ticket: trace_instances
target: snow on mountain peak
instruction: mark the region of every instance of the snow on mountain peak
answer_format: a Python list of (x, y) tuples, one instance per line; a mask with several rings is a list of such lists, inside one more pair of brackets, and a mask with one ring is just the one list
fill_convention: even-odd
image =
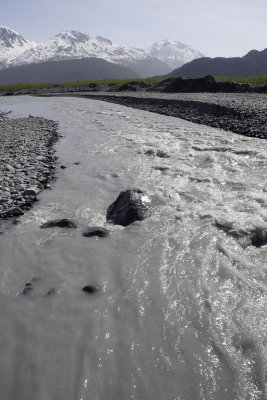
[(46, 42), (42, 43), (35, 47), (30, 49), (16, 58), (14, 61), (15, 65), (41, 62), (46, 61), (55, 61), (73, 58), (98, 57), (111, 62), (115, 62), (123, 64), (124, 62), (135, 62), (142, 59), (152, 59), (152, 56), (144, 51), (114, 44), (109, 40), (100, 36), (95, 37), (78, 31), (65, 31), (54, 36)]
[(162, 75), (170, 72), (170, 67), (144, 50), (114, 44), (110, 40), (100, 36), (92, 36), (88, 34), (73, 30), (62, 32), (57, 34), (45, 42), (39, 44), (25, 40), (21, 35), (10, 29), (5, 27), (0, 27), (0, 69), (12, 66), (36, 63), (41, 63), (47, 61), (58, 61), (70, 59), (95, 58), (100, 58), (107, 61), (123, 65), (128, 67), (141, 76)]
[(204, 56), (203, 54), (195, 50), (190, 46), (183, 43), (179, 41), (175, 41), (167, 39), (166, 40), (162, 40), (155, 43), (152, 46), (148, 51), (150, 54), (164, 62), (174, 69), (184, 64), (193, 60), (194, 59), (199, 58)]
[(26, 50), (35, 46), (36, 44), (23, 38), (20, 34), (9, 28), (4, 26), (0, 26), (0, 67), (6, 67), (11, 61), (15, 57), (22, 53)]

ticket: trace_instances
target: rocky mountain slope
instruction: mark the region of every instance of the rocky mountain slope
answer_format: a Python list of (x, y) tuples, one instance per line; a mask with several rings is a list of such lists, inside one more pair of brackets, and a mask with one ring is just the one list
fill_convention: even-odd
[(251, 50), (249, 53), (242, 57), (226, 58), (221, 57), (215, 58), (211, 58), (205, 57), (194, 60), (176, 69), (168, 75), (172, 77), (185, 76), (203, 76), (207, 75), (237, 77), (246, 77), (255, 76), (263, 74), (267, 74), (267, 48), (261, 51)]
[(195, 50), (191, 47), (183, 43), (178, 41), (166, 40), (155, 42), (152, 46), (148, 51), (151, 55), (159, 59), (168, 65), (173, 69), (181, 66), (184, 64), (189, 62), (193, 60), (204, 56), (203, 54)]
[(23, 83), (61, 83), (70, 81), (91, 80), (95, 80), (108, 78), (123, 79), (132, 79), (140, 77), (127, 67), (106, 61), (107, 60), (91, 57), (90, 58), (76, 59), (71, 59), (59, 61), (48, 61), (40, 63), (34, 63), (7, 68), (0, 71), (0, 85)]

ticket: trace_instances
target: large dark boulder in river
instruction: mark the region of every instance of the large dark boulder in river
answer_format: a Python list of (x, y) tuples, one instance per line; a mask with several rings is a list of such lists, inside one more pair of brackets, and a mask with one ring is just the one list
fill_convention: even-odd
[(77, 226), (74, 222), (67, 219), (57, 219), (55, 220), (49, 221), (41, 225), (41, 228), (60, 227), (65, 228), (77, 228)]
[(127, 226), (135, 221), (139, 221), (143, 220), (146, 216), (148, 209), (146, 202), (149, 202), (149, 198), (142, 190), (138, 189), (129, 189), (121, 192), (115, 202), (111, 204), (108, 208), (106, 217), (108, 221), (118, 225)]

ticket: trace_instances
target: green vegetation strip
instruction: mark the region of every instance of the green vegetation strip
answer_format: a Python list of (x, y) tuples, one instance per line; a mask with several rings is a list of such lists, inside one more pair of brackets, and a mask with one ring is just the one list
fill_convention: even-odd
[(227, 82), (232, 81), (240, 83), (245, 83), (255, 85), (267, 85), (267, 75), (261, 75), (252, 77), (244, 78), (240, 78), (222, 77), (217, 77), (217, 81), (218, 80), (222, 82)]
[[(105, 84), (111, 87), (116, 87), (131, 82), (146, 82), (159, 83), (166, 79), (166, 77), (151, 77), (153, 78), (139, 79), (111, 79), (91, 80), (87, 80), (68, 82), (63, 83), (59, 84), (55, 83), (24, 83), (18, 84), (4, 85), (0, 86), (0, 91), (13, 91), (27, 89), (38, 89), (49, 88), (57, 86), (69, 87), (78, 86), (85, 86), (93, 83), (98, 84)], [(217, 81), (226, 82), (232, 81), (242, 83), (247, 83), (255, 85), (267, 85), (267, 75), (260, 75), (255, 77), (245, 78), (217, 77)]]
[(37, 89), (48, 88), (58, 86), (68, 87), (71, 86), (85, 86), (92, 83), (99, 84), (105, 84), (111, 87), (119, 86), (129, 82), (149, 82), (158, 83), (167, 78), (163, 77), (155, 77), (157, 78), (135, 79), (111, 79), (91, 80), (87, 80), (68, 82), (63, 83), (59, 84), (53, 83), (24, 83), (18, 84), (4, 85), (0, 86), (0, 91), (10, 91), (14, 90), (33, 89)]

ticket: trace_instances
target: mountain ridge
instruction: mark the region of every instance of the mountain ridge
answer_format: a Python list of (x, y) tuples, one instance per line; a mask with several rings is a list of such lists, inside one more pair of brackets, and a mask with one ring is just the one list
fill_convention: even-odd
[(168, 75), (169, 77), (201, 76), (209, 75), (218, 76), (227, 76), (235, 78), (240, 77), (248, 77), (267, 74), (267, 48), (260, 51), (254, 49), (250, 51), (242, 57), (217, 57), (215, 58), (205, 57), (194, 60), (172, 71)]
[(109, 78), (120, 79), (132, 79), (139, 78), (139, 76), (127, 67), (106, 61), (102, 59), (90, 57), (91, 58), (75, 59), (70, 59), (58, 61), (45, 61), (47, 62), (20, 65), (0, 70), (0, 85), (5, 85), (23, 83), (62, 83), (71, 81), (92, 80), (96, 80)]

